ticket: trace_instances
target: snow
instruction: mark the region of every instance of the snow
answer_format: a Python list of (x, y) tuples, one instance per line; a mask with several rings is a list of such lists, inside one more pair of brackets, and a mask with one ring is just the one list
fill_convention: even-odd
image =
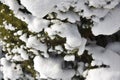
[(0, 59), (2, 56), (2, 43), (0, 41)]
[(10, 24), (7, 24), (7, 22), (3, 22), (3, 23), (5, 27), (5, 29), (14, 31), (15, 29), (15, 27)]
[[(38, 36), (28, 35), (27, 33), (23, 33), (23, 30), (20, 30), (14, 33), (14, 36), (18, 36), (21, 41), (25, 42), (25, 46), (15, 47), (10, 51), (10, 48), (7, 48), (8, 52), (10, 53), (14, 53), (14, 55), (5, 54), (3, 58), (2, 51), (0, 50), (0, 78), (3, 76), (5, 80), (9, 78), (12, 80), (16, 80), (18, 78), (23, 77), (23, 73), (20, 66), (10, 61), (20, 61), (29, 60), (29, 56), (30, 56), (29, 52), (34, 52), (32, 53), (36, 55), (34, 58), (34, 69), (41, 75), (36, 77), (49, 79), (50, 78), (57, 80), (61, 79), (64, 80), (71, 80), (72, 77), (77, 73), (74, 69), (70, 69), (66, 70), (62, 69), (62, 62), (65, 61), (75, 61), (75, 55), (73, 54), (69, 54), (70, 51), (74, 50), (78, 50), (78, 56), (80, 56), (83, 54), (84, 50), (88, 50), (88, 54), (92, 54), (93, 59), (94, 59), (91, 64), (93, 66), (97, 65), (99, 66), (103, 64), (110, 66), (106, 68), (101, 68), (91, 69), (84, 71), (84, 67), (89, 64), (84, 64), (83, 62), (79, 62), (77, 63), (78, 67), (77, 70), (79, 74), (80, 75), (84, 75), (84, 73), (88, 74), (84, 76), (87, 78), (84, 80), (119, 80), (120, 78), (120, 67), (119, 63), (120, 59), (120, 43), (118, 42), (114, 42), (108, 43), (108, 44), (105, 48), (98, 46), (94, 43), (86, 44), (89, 43), (86, 38), (81, 37), (81, 35), (78, 30), (78, 26), (76, 25), (76, 21), (80, 23), (80, 16), (84, 17), (93, 21), (92, 32), (94, 36), (103, 35), (110, 35), (120, 30), (120, 23), (119, 25), (120, 17), (120, 0), (20, 0), (22, 5), (19, 5), (17, 1), (15, 0), (0, 0), (0, 2), (1, 2), (7, 5), (13, 11), (15, 16), (28, 24), (27, 29), (32, 33), (37, 33)], [(48, 51), (54, 52), (58, 55), (64, 51), (63, 46), (59, 45), (55, 46), (55, 50), (54, 50), (46, 45), (46, 43), (42, 43), (38, 37), (40, 37), (42, 36), (38, 34), (39, 33), (44, 30), (47, 35), (52, 39), (54, 39), (56, 34), (57, 35), (63, 38), (66, 38), (66, 42), (64, 43), (64, 47), (67, 51), (65, 56), (61, 58), (55, 57), (56, 58), (51, 57), (48, 53)], [(13, 24), (8, 24), (4, 21), (5, 29), (7, 29), (13, 31), (15, 30), (14, 26), (11, 25)], [(31, 14), (24, 13), (19, 10), (20, 8), (22, 9), (26, 8)], [(51, 20), (44, 19), (42, 18), (48, 14)], [(54, 17), (51, 13), (53, 12), (57, 13), (56, 14), (56, 19), (54, 19)], [(7, 47), (11, 46), (10, 45), (5, 43)], [(62, 20), (64, 20), (67, 19), (66, 23)], [(33, 79), (28, 75), (28, 76), (31, 80)], [(24, 50), (26, 49), (30, 49), (28, 51)], [(69, 9), (72, 7), (74, 9)], [(2, 48), (0, 44), (0, 49)], [(1, 12), (3, 11), (5, 10), (1, 10)], [(4, 47), (3, 48), (3, 50), (5, 50)], [(16, 67), (17, 69), (14, 68)]]
[(65, 61), (74, 61), (75, 60), (75, 56), (73, 55), (65, 55), (64, 58)]
[(37, 32), (41, 32), (44, 28), (48, 27), (49, 23), (49, 21), (47, 20), (36, 18), (34, 19), (33, 20), (33, 21), (29, 23), (28, 27), (29, 31), (39, 33)]
[[(79, 15), (71, 11), (67, 11), (69, 12), (63, 13), (62, 12), (57, 14), (57, 18), (63, 20), (67, 19), (69, 22), (74, 23), (77, 21), (80, 21)], [(72, 16), (71, 17), (71, 15), (72, 15)]]
[[(89, 0), (89, 6), (94, 6), (96, 8), (102, 8), (103, 7), (104, 8), (111, 9), (115, 7), (115, 6), (119, 4), (120, 0)], [(108, 2), (109, 2), (109, 3), (108, 4)]]
[(78, 65), (78, 69), (77, 69), (79, 73), (79, 75), (82, 75), (84, 71), (84, 63), (83, 62), (79, 62)]
[(62, 59), (58, 58), (54, 59), (48, 58), (49, 59), (45, 59), (39, 56), (36, 56), (34, 59), (34, 66), (35, 70), (39, 72), (41, 76), (39, 77), (43, 78), (42, 77), (46, 78), (44, 77), (48, 78), (51, 77), (49, 78), (60, 80), (58, 79), (67, 80), (71, 80), (71, 77), (73, 77), (75, 73), (75, 71), (73, 70), (63, 70), (61, 66), (62, 62)]
[[(32, 1), (25, 0), (21, 0), (22, 5), (24, 5), (27, 9), (28, 10), (34, 15), (32, 16), (35, 16), (39, 18), (42, 18), (46, 15), (52, 13), (50, 12), (64, 11), (64, 12), (69, 11), (67, 10), (71, 7), (69, 6), (73, 6), (70, 4), (76, 4), (74, 3), (78, 1), (76, 0), (71, 0), (73, 1), (69, 0), (43, 0), (45, 1), (39, 0), (34, 1), (30, 0)], [(48, 6), (45, 6), (46, 5)]]
[[(109, 11), (109, 9), (99, 8), (91, 8), (87, 5), (84, 4), (89, 3), (88, 0), (78, 0), (76, 4), (74, 4), (75, 8), (74, 10), (76, 10), (74, 11), (79, 13), (79, 15), (80, 15), (87, 18), (88, 20), (89, 18), (96, 22), (94, 19), (95, 18), (99, 19), (100, 18), (105, 16)], [(81, 13), (81, 11), (82, 11), (82, 12)], [(93, 16), (95, 17), (92, 17)]]
[(43, 57), (49, 57), (48, 53), (47, 52), (47, 46), (39, 41), (36, 36), (29, 36), (27, 43), (26, 41), (26, 46), (29, 48), (33, 48), (33, 49), (42, 51), (42, 53), (41, 54), (45, 56)]
[(85, 44), (86, 46), (87, 40), (84, 38), (82, 38), (82, 40), (81, 44), (79, 48), (78, 55), (82, 55), (85, 49)]
[(55, 46), (55, 49), (60, 51), (64, 51), (63, 50), (62, 46), (58, 45), (59, 46)]
[[(15, 65), (14, 63), (10, 63), (7, 59), (6, 61), (6, 58), (1, 58), (0, 62), (1, 60), (1, 63), (2, 67), (3, 66), (1, 70), (2, 70), (4, 79), (6, 80), (10, 79), (15, 80), (20, 78), (21, 77), (22, 77), (21, 73), (22, 75), (22, 70), (20, 66), (21, 65)], [(16, 68), (17, 69), (14, 68), (15, 66)]]
[(20, 30), (18, 31), (17, 32), (18, 35), (22, 35), (22, 30)]
[(28, 60), (29, 58), (28, 54), (27, 53), (23, 48), (19, 48), (18, 51), (18, 52), (24, 60)]
[(32, 52), (36, 55), (39, 55), (39, 52), (38, 51), (34, 49), (31, 49), (27, 51)]
[[(111, 24), (107, 23), (112, 21), (111, 20), (109, 16), (111, 16), (111, 13), (112, 11), (114, 15), (116, 12), (114, 13), (115, 10), (109, 10), (113, 8), (117, 9), (116, 8), (116, 7), (120, 1), (118, 0), (110, 1), (111, 2), (108, 6), (106, 3), (110, 0), (89, 0), (89, 5), (87, 6), (83, 4), (87, 3), (87, 0), (78, 0), (80, 1), (74, 0), (75, 1), (67, 0), (62, 0), (64, 1), (58, 0), (52, 0), (52, 2), (47, 0), (41, 1), (42, 0), (31, 1), (25, 0), (21, 0), (22, 6), (19, 5), (18, 5), (16, 1), (7, 2), (6, 0), (2, 0), (2, 2), (8, 5), (13, 11), (18, 11), (16, 12), (18, 13), (14, 12), (16, 16), (29, 24), (28, 27), (29, 30), (33, 32), (40, 32), (40, 31), (48, 26), (49, 22), (45, 23), (47, 22), (43, 20), (40, 19), (42, 18), (46, 15), (52, 12), (56, 12), (58, 14), (57, 17), (57, 18), (62, 19), (62, 20), (67, 18), (69, 22), (75, 23), (75, 21), (79, 21), (79, 16), (80, 15), (85, 16), (83, 17), (91, 18), (91, 16), (95, 16), (91, 19), (94, 21), (95, 21), (94, 26), (92, 29), (93, 34), (96, 35), (103, 34), (107, 35), (112, 34), (119, 30), (119, 25), (117, 21), (119, 21), (119, 14), (112, 16), (113, 18), (111, 19), (115, 19), (116, 23), (111, 25)], [(25, 7), (32, 13), (32, 15), (28, 15), (24, 14), (19, 11), (19, 7), (20, 8), (24, 6)], [(115, 28), (111, 27), (109, 27), (109, 29), (112, 28), (111, 30), (105, 31), (103, 31), (107, 29), (103, 29), (108, 27), (105, 27), (108, 26), (116, 26)], [(71, 12), (73, 11), (68, 11), (71, 6), (74, 7), (74, 10), (76, 13)], [(90, 9), (89, 6), (93, 6), (97, 8), (95, 9)], [(103, 17), (105, 17), (105, 20), (103, 21), (98, 20)], [(58, 11), (62, 11), (66, 12), (65, 13), (61, 13)], [(83, 12), (82, 13), (79, 11), (83, 10)], [(50, 5), (48, 6), (43, 6), (45, 5)], [(116, 11), (119, 11), (119, 7), (118, 9)], [(64, 9), (68, 9), (66, 10), (64, 11), (64, 10)], [(57, 6), (57, 8), (54, 7)], [(103, 8), (103, 9), (101, 8), (102, 6)], [(16, 8), (16, 10), (13, 9)], [(79, 14), (78, 16), (77, 12)], [(62, 10), (60, 9), (63, 8)], [(116, 16), (117, 18), (114, 17)], [(33, 27), (34, 25), (34, 29)], [(44, 22), (41, 22), (42, 21)], [(118, 25), (115, 25), (116, 24)]]
[(0, 70), (0, 79), (3, 79), (3, 74)]
[(19, 8), (21, 8), (21, 7), (16, 0), (10, 0), (12, 1), (5, 0), (1, 0), (1, 2), (9, 6), (10, 9), (14, 11), (14, 13), (17, 13)]
[[(49, 13), (50, 13), (55, 9), (53, 9), (55, 5), (59, 3), (61, 0), (43, 0), (45, 1), (41, 0), (34, 0), (36, 1), (29, 0), (31, 1), (25, 0), (21, 0), (22, 5), (24, 5), (27, 9), (28, 10), (34, 15), (32, 16), (35, 16), (39, 18), (42, 18), (43, 17)], [(47, 5), (47, 6), (46, 7), (46, 5)]]
[[(56, 23), (52, 25), (51, 26), (51, 27), (45, 29), (45, 30), (48, 34), (49, 36), (54, 38), (54, 37), (56, 34), (62, 37), (66, 37), (66, 43), (71, 47), (76, 47), (80, 46), (81, 42), (81, 36), (78, 31), (77, 26), (69, 23), (65, 23), (58, 21), (56, 21)], [(78, 42), (77, 44), (75, 43)]]
[[(99, 22), (93, 25), (95, 26), (92, 27), (92, 31), (95, 36), (102, 34), (106, 35), (110, 35), (116, 32), (120, 29), (120, 24), (119, 23), (120, 19), (119, 15), (120, 17), (120, 6), (117, 6), (117, 7), (109, 12), (104, 18), (104, 20)], [(114, 22), (113, 23), (113, 21), (114, 21)]]
[(24, 42), (27, 42), (27, 34), (25, 33), (18, 38)]
[(89, 71), (88, 74), (87, 79), (85, 80), (119, 80), (120, 78), (120, 72), (118, 71), (112, 71), (109, 69), (99, 68), (101, 69), (94, 69)]
[(106, 1), (104, 0), (89, 0), (89, 6), (93, 6), (99, 8), (105, 5), (106, 5)]
[(32, 48), (37, 48), (40, 42), (39, 41), (36, 36), (31, 36), (28, 38), (27, 45), (26, 43), (27, 47), (31, 48), (34, 47)]
[(120, 55), (120, 42), (111, 42), (113, 43), (109, 43), (106, 47), (106, 49), (109, 49), (115, 52)]
[[(97, 46), (92, 46), (91, 48), (90, 46), (90, 50), (88, 47), (89, 54), (90, 53), (94, 54), (92, 56), (94, 60), (95, 58), (95, 62), (97, 59), (97, 61), (101, 61), (103, 64), (110, 65), (110, 68), (117, 70), (120, 70), (120, 65), (116, 65), (119, 64), (120, 56), (116, 53), (108, 49), (105, 49), (101, 47)], [(114, 55), (114, 59), (113, 57)], [(93, 49), (94, 49), (94, 50), (93, 51)]]
[(92, 69), (88, 71), (88, 75), (85, 77), (87, 77), (86, 80), (97, 80), (95, 79), (100, 80), (119, 80), (120, 76), (120, 64), (119, 66), (120, 57), (116, 52), (109, 50), (111, 49), (106, 49), (96, 45), (90, 45), (92, 46), (87, 46), (87, 48), (86, 48), (89, 52), (90, 55), (91, 53), (94, 60), (91, 64), (94, 66), (95, 65), (100, 65), (104, 64), (110, 66), (109, 68), (104, 68)]
[(12, 57), (13, 61), (23, 61), (23, 58), (19, 55), (16, 54)]

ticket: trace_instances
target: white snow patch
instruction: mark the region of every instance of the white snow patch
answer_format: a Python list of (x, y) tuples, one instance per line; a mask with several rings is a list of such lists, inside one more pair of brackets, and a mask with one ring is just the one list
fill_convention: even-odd
[(85, 38), (82, 38), (81, 42), (82, 40), (80, 47), (79, 48), (78, 55), (82, 55), (85, 49), (85, 44), (86, 46), (87, 40)]
[(64, 58), (65, 61), (74, 61), (75, 60), (75, 56), (73, 55), (65, 55)]
[(101, 63), (107, 65), (111, 67), (107, 68), (104, 68), (92, 69), (88, 71), (88, 75), (86, 79), (87, 80), (97, 80), (95, 79), (100, 80), (119, 80), (120, 76), (120, 64), (119, 66), (120, 56), (116, 53), (114, 52), (109, 49), (105, 49), (99, 46), (93, 45), (89, 46), (86, 47), (88, 48), (86, 48), (91, 55), (92, 53), (92, 56), (94, 60), (92, 63), (92, 65), (101, 65)]
[(77, 21), (80, 21), (80, 18), (78, 14), (71, 11), (69, 11), (65, 13), (60, 12), (62, 13), (58, 12), (60, 13), (57, 13), (57, 18), (63, 20), (67, 19), (69, 22), (74, 23)]
[(28, 60), (29, 58), (29, 57), (26, 51), (22, 48), (18, 48), (18, 50), (17, 48), (18, 52), (24, 60)]
[(28, 38), (27, 40), (27, 34), (25, 33), (18, 38), (24, 42), (27, 42)]
[[(1, 60), (1, 65), (3, 65), (2, 68), (3, 76), (5, 80), (11, 79), (13, 80), (20, 79), (18, 78), (22, 77), (22, 70), (20, 66), (21, 65), (15, 65), (15, 64), (10, 62), (5, 58), (1, 58), (0, 62)], [(15, 68), (16, 66), (16, 70)]]
[(9, 0), (11, 1), (5, 0), (0, 0), (0, 1), (8, 6), (9, 6), (10, 9), (14, 11), (14, 13), (17, 13), (20, 7), (21, 8), (22, 8), (18, 3), (16, 0)]
[(119, 4), (120, 0), (89, 0), (89, 6), (94, 6), (96, 8), (102, 8), (103, 7), (104, 8), (111, 9), (115, 7), (115, 6)]
[(41, 43), (37, 38), (36, 36), (29, 36), (27, 43), (26, 41), (26, 46), (29, 48), (31, 48), (42, 51), (44, 53), (40, 53), (45, 56), (43, 57), (49, 57), (48, 53), (47, 52), (47, 48), (46, 44)]
[(18, 30), (20, 31), (17, 31), (17, 35), (22, 35), (22, 30)]
[(31, 0), (27, 1), (29, 0), (21, 0), (22, 5), (24, 5), (33, 15), (34, 16), (39, 17), (37, 18), (42, 18), (43, 17), (49, 13), (52, 13), (50, 12), (54, 11), (54, 9), (55, 5), (59, 3), (61, 0), (43, 0), (45, 1), (41, 0), (34, 0), (36, 1)]
[(120, 6), (117, 6), (117, 7), (109, 12), (104, 18), (104, 20), (94, 24), (93, 28), (92, 26), (92, 31), (95, 36), (102, 34), (106, 35), (110, 35), (118, 31), (119, 29), (120, 31), (120, 23), (119, 25), (120, 17)]
[(79, 73), (79, 75), (82, 75), (84, 71), (84, 65), (86, 65), (82, 62), (79, 62), (78, 65), (78, 69), (77, 69)]
[[(71, 47), (77, 47), (81, 45), (81, 37), (80, 33), (79, 33), (76, 25), (68, 23), (63, 23), (59, 21), (56, 21), (54, 25), (53, 24), (50, 28), (46, 28), (45, 30), (48, 34), (50, 37), (54, 37), (56, 34), (62, 37), (66, 37), (66, 43)], [(77, 41), (77, 45), (76, 43)]]
[(14, 28), (16, 27), (12, 26), (12, 24), (7, 24), (7, 22), (3, 22), (5, 29), (13, 31), (16, 29)]
[(114, 71), (109, 69), (101, 68), (99, 69), (95, 69), (91, 70), (88, 72), (88, 76), (87, 76), (86, 80), (119, 80), (120, 78), (120, 71)]
[(109, 49), (119, 54), (120, 56), (120, 42), (111, 42), (113, 43), (109, 43), (106, 47), (106, 49)]
[(43, 78), (42, 77), (46, 78), (44, 77), (49, 78), (60, 80), (58, 79), (67, 80), (71, 80), (71, 77), (73, 77), (75, 73), (75, 71), (73, 70), (63, 70), (61, 67), (62, 59), (56, 58), (58, 59), (50, 59), (52, 58), (45, 59), (39, 56), (36, 56), (34, 59), (34, 66), (35, 70), (39, 72), (41, 76), (39, 77)]
[(12, 57), (13, 62), (14, 61), (23, 61), (23, 59), (20, 55), (16, 54)]
[[(100, 61), (104, 64), (109, 65), (111, 69), (116, 70), (120, 70), (120, 65), (118, 65), (120, 60), (120, 56), (116, 53), (108, 49), (105, 49), (99, 46), (93, 45), (94, 46), (91, 45), (90, 47), (86, 47), (86, 48), (89, 52), (90, 53), (92, 54), (93, 59), (95, 59), (95, 61)], [(114, 57), (114, 58), (113, 59), (113, 57)], [(97, 65), (97, 64), (96, 63), (96, 65)]]
[(28, 29), (32, 32), (37, 32), (37, 33), (42, 31), (44, 28), (48, 27), (49, 23), (49, 21), (48, 20), (35, 18), (35, 19), (32, 20), (28, 25)]

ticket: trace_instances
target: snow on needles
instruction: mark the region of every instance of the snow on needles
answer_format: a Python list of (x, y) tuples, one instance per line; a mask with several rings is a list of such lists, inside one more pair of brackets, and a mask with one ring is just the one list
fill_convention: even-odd
[[(23, 73), (19, 64), (14, 64), (14, 61), (24, 61), (29, 60), (30, 55), (30, 51), (32, 52), (34, 56), (32, 57), (34, 65), (33, 63), (32, 65), (35, 70), (36, 70), (36, 74), (40, 74), (39, 78), (51, 79), (60, 80), (60, 79), (65, 80), (71, 80), (72, 77), (78, 73), (80, 73), (79, 76), (83, 76), (87, 78), (84, 80), (119, 80), (120, 78), (120, 67), (119, 63), (120, 59), (120, 43), (118, 42), (107, 43), (109, 44), (104, 48), (99, 46), (92, 43), (87, 42), (88, 39), (83, 37), (78, 29), (82, 27), (82, 22), (81, 18), (89, 19), (93, 22), (87, 26), (92, 29), (91, 30), (94, 36), (103, 35), (110, 35), (120, 30), (120, 0), (0, 0), (0, 2), (7, 5), (13, 12), (16, 17), (27, 23), (27, 29), (24, 33), (24, 31), (25, 30), (14, 31), (17, 29), (12, 24), (8, 24), (4, 22), (5, 29), (16, 32), (11, 33), (13, 34), (19, 38), (21, 42), (25, 44), (23, 46), (23, 44), (18, 47), (15, 46), (10, 52), (10, 48), (7, 49), (10, 53), (14, 53), (10, 57), (9, 54), (4, 55), (4, 58), (0, 49), (0, 77), (3, 76), (5, 80), (10, 79), (15, 80), (21, 78), (19, 77), (23, 77)], [(76, 56), (80, 56), (85, 53), (83, 52), (87, 49), (88, 53), (89, 54), (93, 54), (91, 55), (93, 59), (93, 60), (90, 65), (93, 66), (99, 66), (103, 64), (107, 65), (109, 67), (105, 68), (101, 67), (99, 68), (86, 70), (84, 69), (85, 65), (90, 66), (86, 64), (85, 64), (81, 61), (77, 63)], [(69, 62), (75, 62), (77, 66), (77, 69), (68, 69), (66, 70), (62, 68), (62, 64), (64, 61)], [(64, 44), (51, 45), (52, 41), (58, 36), (62, 39), (65, 39), (63, 43)], [(26, 9), (29, 13), (23, 12), (19, 10), (22, 9)], [(62, 54), (62, 57), (58, 57), (58, 55), (61, 56)], [(27, 31), (28, 29), (29, 33), (28, 35)], [(51, 58), (51, 52), (53, 56)], [(87, 74), (83, 73), (87, 72)], [(6, 45), (9, 46), (10, 44)], [(2, 48), (1, 45), (0, 48)], [(1, 73), (2, 71), (3, 75)], [(20, 1), (19, 3), (17, 2)]]

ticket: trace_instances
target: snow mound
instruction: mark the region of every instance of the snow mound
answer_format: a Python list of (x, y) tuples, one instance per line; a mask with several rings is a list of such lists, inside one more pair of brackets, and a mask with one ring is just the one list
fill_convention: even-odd
[(93, 60), (91, 64), (92, 66), (106, 64), (104, 65), (110, 66), (105, 68), (92, 69), (88, 71), (88, 74), (86, 80), (97, 80), (95, 79), (100, 80), (119, 80), (120, 76), (120, 67), (119, 63), (120, 59), (120, 54), (119, 56), (116, 52), (109, 50), (111, 49), (105, 49), (99, 46), (94, 45), (90, 45), (92, 46), (87, 47), (87, 51), (88, 50), (91, 55), (92, 53), (92, 56), (94, 60), (94, 62)]
[(120, 24), (119, 23), (120, 19), (119, 15), (120, 17), (120, 5), (118, 6), (114, 9), (109, 12), (104, 18), (104, 20), (94, 24), (93, 28), (92, 26), (92, 31), (95, 36), (102, 34), (106, 35), (110, 35), (118, 31), (119, 29), (120, 31)]
[(70, 79), (74, 76), (75, 72), (74, 70), (63, 70), (61, 66), (62, 62), (62, 59), (56, 58), (58, 59), (50, 59), (52, 58), (45, 59), (39, 56), (36, 56), (34, 59), (34, 66), (35, 70), (39, 72), (40, 73), (40, 77), (43, 78), (49, 78), (56, 79), (60, 80), (58, 79), (67, 80), (72, 80)]
[[(43, 0), (45, 1), (41, 0), (37, 0), (33, 1), (34, 0), (27, 1), (29, 0), (21, 0), (22, 5), (24, 5), (33, 15), (34, 16), (39, 17), (37, 18), (42, 18), (43, 17), (47, 14), (53, 12), (51, 11), (55, 11), (54, 10), (55, 5), (59, 3), (61, 0)], [(47, 6), (46, 7), (46, 5), (47, 5)]]
[(10, 63), (6, 58), (1, 58), (0, 62), (1, 60), (1, 63), (2, 67), (3, 66), (1, 70), (2, 70), (4, 79), (6, 80), (11, 79), (13, 80), (20, 79), (20, 77), (23, 77), (22, 73), (22, 69), (21, 69), (20, 65), (15, 65), (14, 63)]

